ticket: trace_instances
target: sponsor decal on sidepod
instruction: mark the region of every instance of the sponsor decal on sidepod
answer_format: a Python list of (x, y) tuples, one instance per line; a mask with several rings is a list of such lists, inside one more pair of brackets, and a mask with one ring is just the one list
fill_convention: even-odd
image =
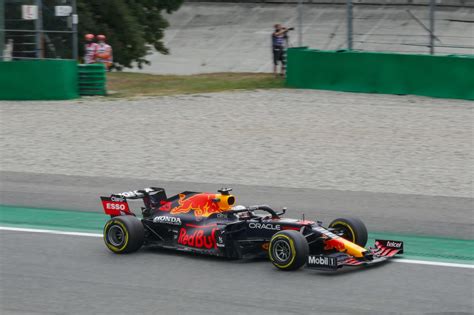
[(204, 248), (209, 249), (217, 247), (215, 234), (218, 229), (214, 228), (210, 231), (206, 231), (202, 229), (194, 229), (192, 233), (188, 235), (188, 231), (184, 228), (181, 228), (179, 234), (178, 240), (178, 244), (179, 244), (191, 247), (200, 248)]
[(181, 220), (180, 218), (165, 216), (158, 216), (153, 219), (154, 224), (155, 223), (164, 223), (174, 225), (182, 225)]
[(269, 224), (263, 223), (249, 223), (249, 228), (254, 229), (258, 229), (275, 230), (280, 230), (280, 225), (275, 225), (268, 223)]

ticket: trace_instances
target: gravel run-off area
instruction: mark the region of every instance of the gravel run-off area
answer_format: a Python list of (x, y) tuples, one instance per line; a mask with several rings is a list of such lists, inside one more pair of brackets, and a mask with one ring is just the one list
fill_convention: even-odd
[(274, 186), (468, 197), (472, 197), (473, 161), (473, 114), (474, 102), (409, 96), (343, 93), (326, 91), (281, 89), (273, 90), (246, 91), (133, 99), (84, 98), (71, 101), (0, 101), (0, 132), (1, 170), (72, 175), (110, 176), (213, 183), (220, 185), (243, 184)]

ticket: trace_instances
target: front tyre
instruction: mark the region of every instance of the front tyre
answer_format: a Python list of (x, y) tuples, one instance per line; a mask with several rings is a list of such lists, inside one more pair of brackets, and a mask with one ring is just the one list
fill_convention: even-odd
[(342, 238), (346, 239), (364, 248), (368, 239), (368, 234), (367, 229), (364, 223), (360, 219), (353, 217), (347, 217), (345, 218), (340, 218), (336, 219), (330, 223), (329, 228), (334, 228), (336, 234), (340, 233)]
[(275, 234), (271, 239), (268, 252), (270, 260), (271, 260), (274, 266), (281, 270), (296, 270), (303, 266), (306, 262), (309, 251), (309, 247), (306, 239), (300, 232), (293, 230), (285, 230)]
[(104, 241), (107, 247), (113, 252), (117, 254), (136, 252), (143, 244), (144, 240), (144, 230), (142, 222), (134, 216), (117, 216), (107, 222), (104, 228)]

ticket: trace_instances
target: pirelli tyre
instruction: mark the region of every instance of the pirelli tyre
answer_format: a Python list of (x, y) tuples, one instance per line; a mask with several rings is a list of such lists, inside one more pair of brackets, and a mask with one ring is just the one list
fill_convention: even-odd
[(306, 239), (300, 232), (293, 230), (284, 230), (286, 231), (281, 231), (273, 235), (270, 242), (268, 253), (270, 259), (274, 266), (281, 270), (296, 270), (303, 266), (306, 262), (309, 251), (309, 247)]
[(134, 216), (126, 215), (128, 216), (118, 216), (113, 218), (107, 222), (104, 228), (104, 241), (108, 249), (117, 254), (136, 252), (143, 244), (144, 240), (144, 228), (142, 222)]
[(341, 236), (346, 239), (362, 247), (366, 245), (368, 237), (367, 229), (364, 223), (360, 219), (353, 217), (347, 217), (345, 218), (338, 218), (334, 220), (330, 223), (329, 228), (334, 228), (337, 234), (342, 234)]

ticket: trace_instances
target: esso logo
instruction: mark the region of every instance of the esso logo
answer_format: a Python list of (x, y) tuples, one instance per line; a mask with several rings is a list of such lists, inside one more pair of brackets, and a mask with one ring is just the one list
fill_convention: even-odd
[(116, 210), (120, 210), (124, 211), (126, 208), (127, 207), (123, 204), (109, 203), (107, 203), (106, 207), (107, 209)]

